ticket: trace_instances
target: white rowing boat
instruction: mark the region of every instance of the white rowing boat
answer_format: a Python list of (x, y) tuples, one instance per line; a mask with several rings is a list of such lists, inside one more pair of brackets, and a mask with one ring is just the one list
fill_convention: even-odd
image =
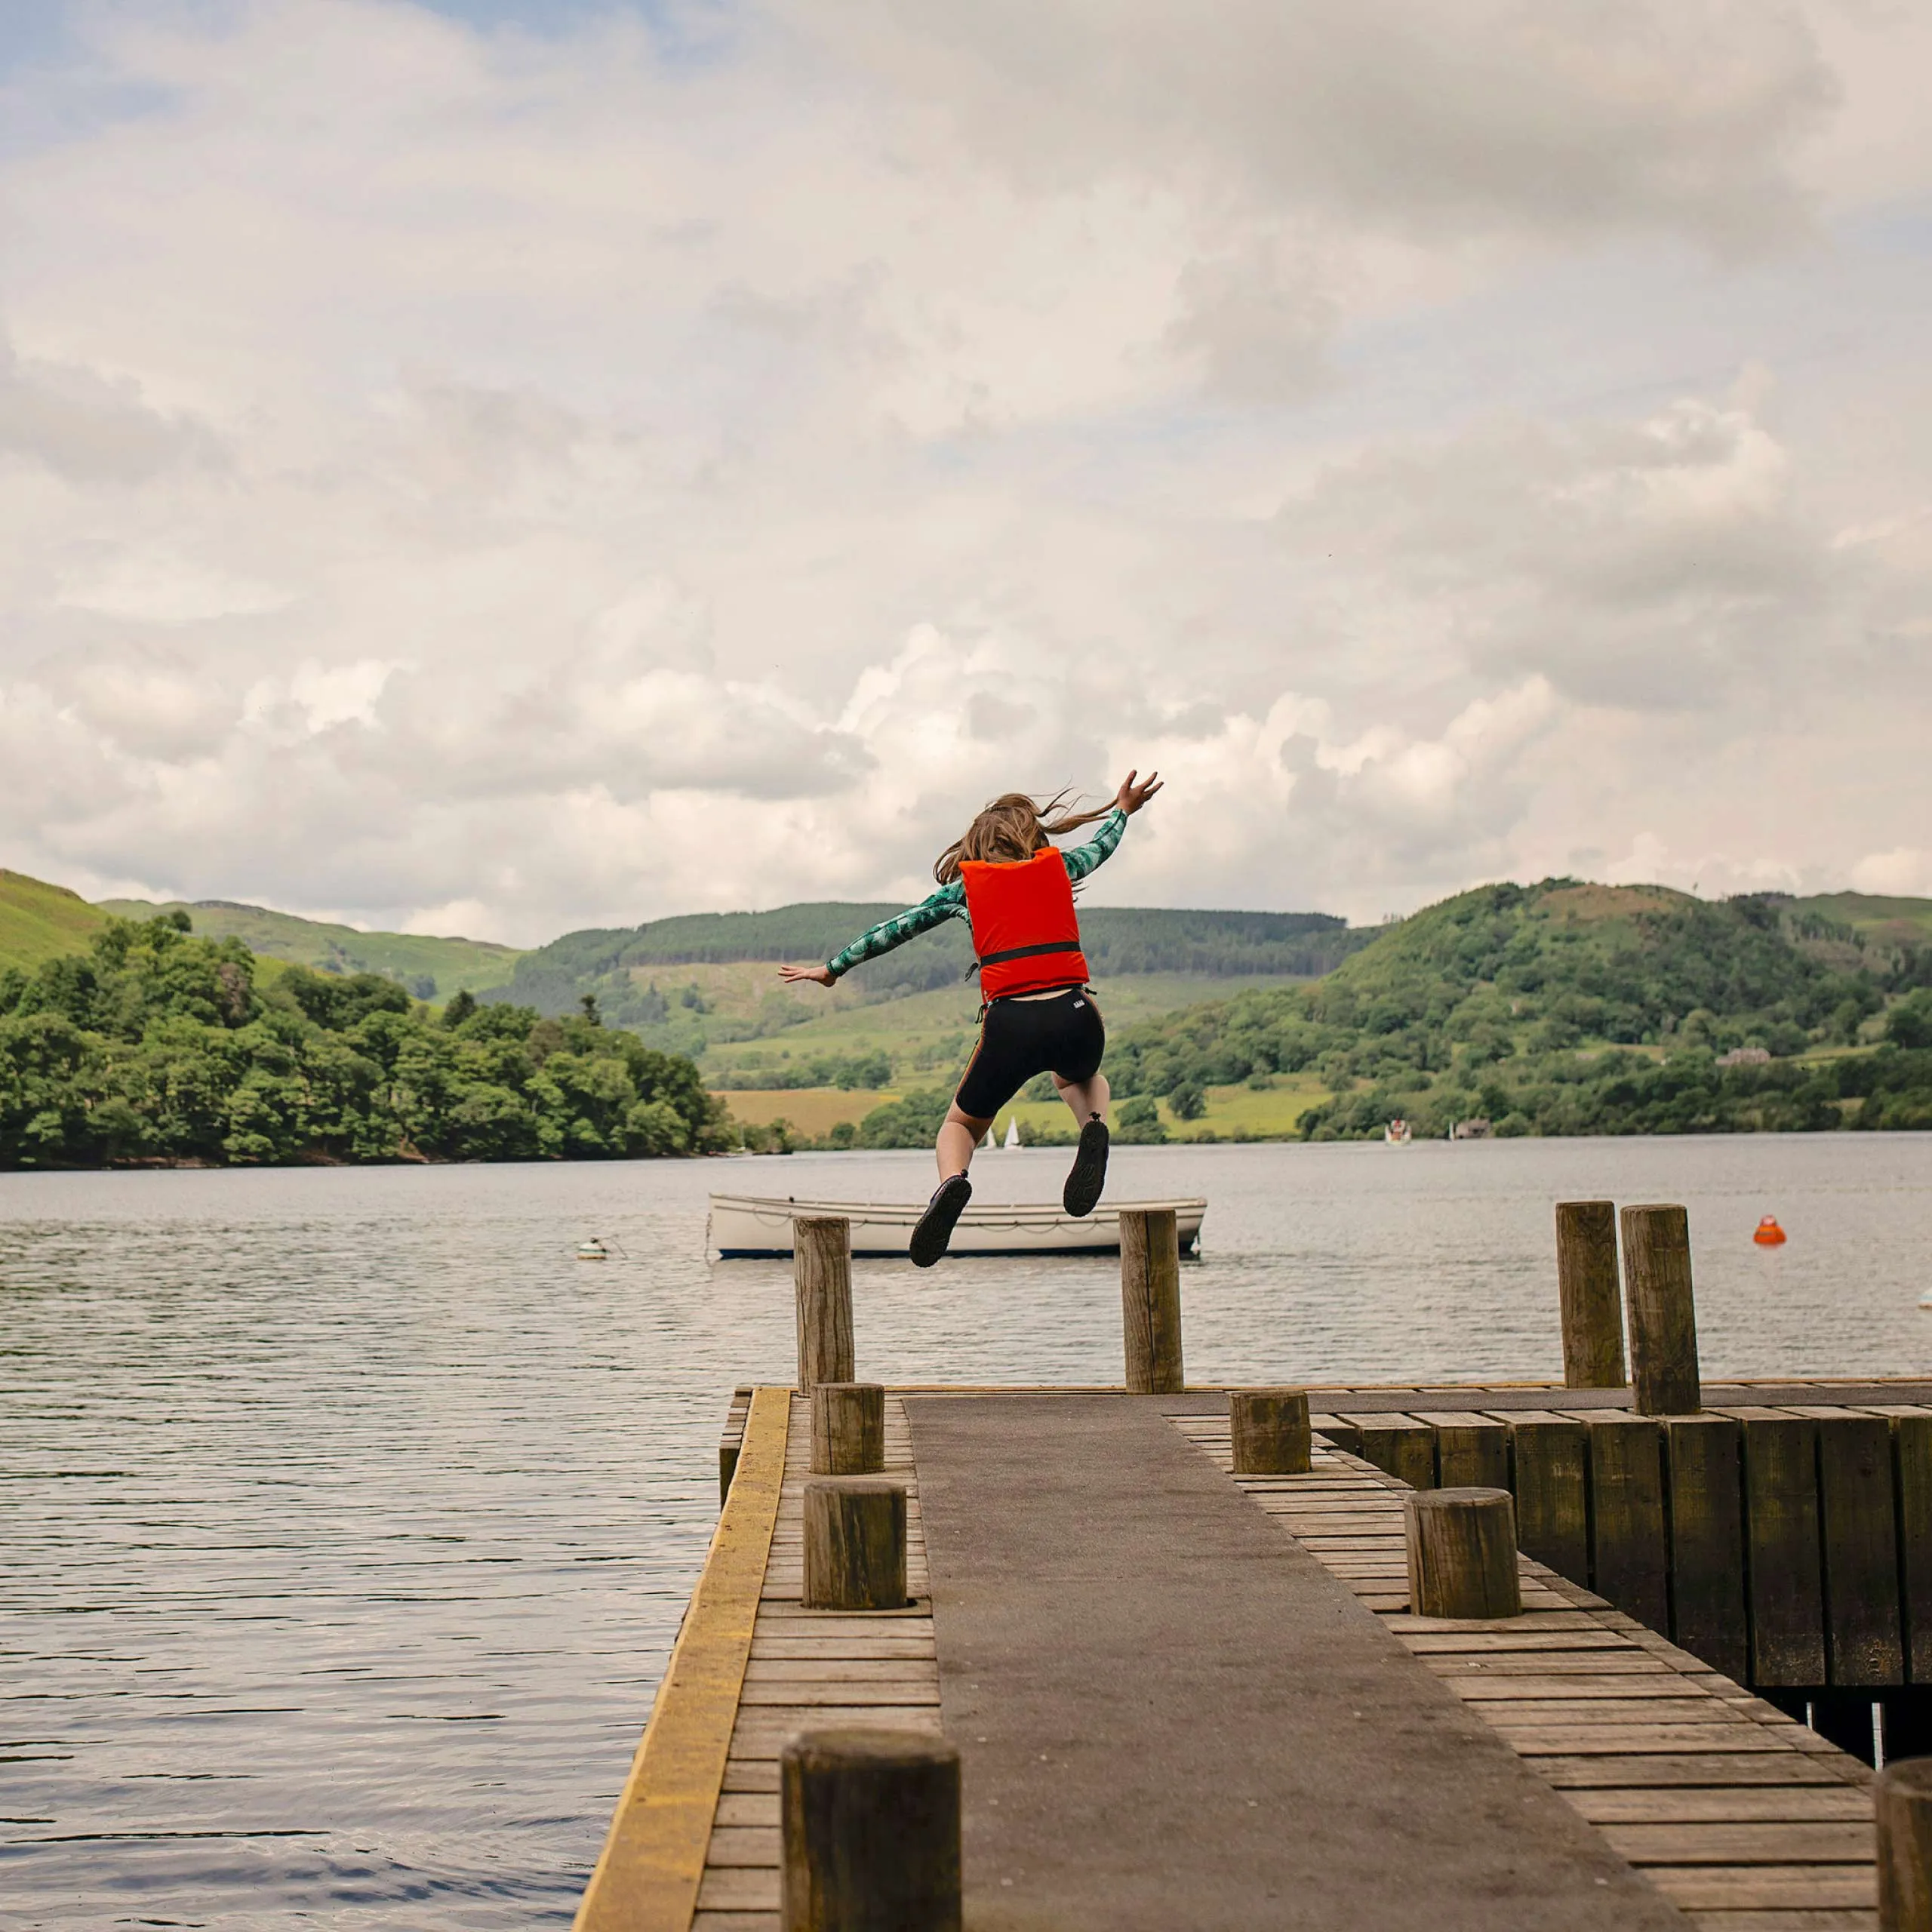
[[(904, 1257), (925, 1204), (854, 1203), (712, 1194), (707, 1226), (707, 1248), (723, 1259), (786, 1257), (793, 1252), (792, 1223), (795, 1217), (842, 1216), (851, 1222), (852, 1253), (857, 1257)], [(1056, 1204), (970, 1204), (956, 1226), (949, 1251), (955, 1254), (1115, 1254), (1119, 1248), (1118, 1216), (1122, 1209), (1171, 1208), (1175, 1211), (1180, 1248), (1185, 1254), (1196, 1246), (1207, 1204), (1204, 1198), (1128, 1201), (1104, 1205), (1088, 1217), (1073, 1217)]]

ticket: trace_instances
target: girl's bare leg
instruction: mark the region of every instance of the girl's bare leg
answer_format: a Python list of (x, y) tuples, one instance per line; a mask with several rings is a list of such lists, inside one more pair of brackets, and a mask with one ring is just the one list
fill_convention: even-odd
[(1057, 1074), (1053, 1077), (1060, 1097), (1072, 1112), (1078, 1124), (1084, 1127), (1089, 1120), (1097, 1117), (1103, 1121), (1106, 1119), (1111, 1089), (1104, 1075), (1097, 1072), (1090, 1080), (1078, 1084), (1063, 1081)]
[(976, 1119), (963, 1113), (955, 1103), (952, 1106), (937, 1137), (936, 1159), (941, 1181), (968, 1171), (974, 1152), (992, 1124), (990, 1119)]

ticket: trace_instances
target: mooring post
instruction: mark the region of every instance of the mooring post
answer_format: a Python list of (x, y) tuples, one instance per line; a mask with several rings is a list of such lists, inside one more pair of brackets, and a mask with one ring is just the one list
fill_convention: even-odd
[(851, 1383), (855, 1375), (851, 1285), (849, 1221), (843, 1217), (802, 1217), (793, 1220), (798, 1352), (798, 1388), (807, 1394), (820, 1382)]
[(804, 1484), (803, 1496), (803, 1604), (807, 1608), (871, 1611), (903, 1609), (906, 1604), (906, 1489), (903, 1483), (877, 1476), (814, 1477)]
[(1484, 1487), (1457, 1487), (1417, 1492), (1404, 1497), (1407, 1565), (1411, 1612), (1415, 1615), (1460, 1619), (1515, 1617), (1521, 1612), (1513, 1503), (1508, 1491)]
[(1681, 1205), (1626, 1206), (1620, 1214), (1634, 1409), (1643, 1415), (1690, 1414), (1702, 1409), (1687, 1217)]
[(811, 1469), (814, 1474), (838, 1475), (872, 1474), (883, 1468), (884, 1390), (881, 1385), (854, 1383), (820, 1382), (811, 1391)]
[(1565, 1386), (1571, 1387), (1622, 1387), (1626, 1381), (1623, 1311), (1618, 1268), (1616, 1208), (1610, 1201), (1559, 1201), (1555, 1207), (1556, 1242)]
[(1176, 1214), (1172, 1208), (1121, 1209), (1119, 1217), (1126, 1388), (1130, 1393), (1177, 1394), (1184, 1389), (1180, 1309), (1179, 1253)]
[(1309, 1472), (1312, 1442), (1308, 1397), (1304, 1389), (1269, 1389), (1230, 1392), (1229, 1399), (1233, 1469), (1235, 1475), (1294, 1475)]
[(959, 1932), (962, 1922), (960, 1760), (958, 1749), (940, 1735), (875, 1727), (854, 1727), (809, 1732), (787, 1741), (780, 1756), (783, 1932)]
[(1912, 1758), (1889, 1765), (1878, 1774), (1873, 1788), (1881, 1932), (1932, 1932), (1932, 1759)]

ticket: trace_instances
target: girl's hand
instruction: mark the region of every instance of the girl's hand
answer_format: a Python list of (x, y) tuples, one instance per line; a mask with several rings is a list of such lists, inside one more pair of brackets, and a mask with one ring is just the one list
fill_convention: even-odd
[(1115, 807), (1131, 816), (1135, 813), (1163, 787), (1158, 773), (1151, 773), (1145, 783), (1137, 785), (1137, 771), (1131, 770), (1118, 790), (1114, 801)]
[(779, 969), (781, 979), (786, 983), (811, 982), (830, 986), (835, 983), (835, 977), (826, 966), (821, 964), (804, 966), (781, 964)]

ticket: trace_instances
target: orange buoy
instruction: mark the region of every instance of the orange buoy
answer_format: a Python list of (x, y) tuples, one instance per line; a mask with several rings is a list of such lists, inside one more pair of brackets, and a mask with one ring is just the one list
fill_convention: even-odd
[(1753, 1239), (1757, 1244), (1767, 1246), (1783, 1245), (1789, 1238), (1774, 1217), (1767, 1215), (1763, 1217), (1754, 1234)]

